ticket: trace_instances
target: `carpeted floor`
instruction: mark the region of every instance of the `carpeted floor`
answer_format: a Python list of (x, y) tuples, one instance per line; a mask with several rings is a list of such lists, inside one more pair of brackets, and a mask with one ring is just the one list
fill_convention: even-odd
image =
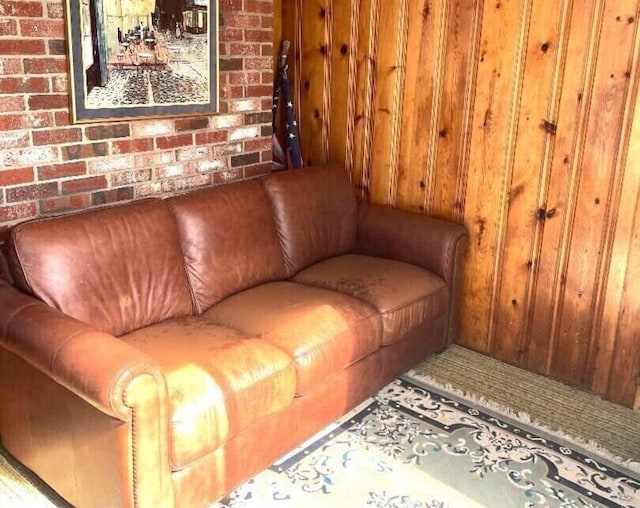
[[(621, 458), (638, 472), (640, 457), (640, 412), (621, 407), (548, 379), (511, 366), (457, 346), (452, 346), (441, 354), (432, 356), (414, 369), (415, 375), (428, 377), (458, 393), (466, 394), (502, 414), (514, 414), (526, 421), (531, 421), (589, 449), (597, 449), (602, 455)], [(10, 460), (6, 462), (0, 452), (0, 506), (61, 506), (46, 488), (39, 494), (29, 481), (23, 481), (23, 471)], [(31, 496), (28, 504), (11, 504), (11, 500), (22, 499), (24, 495)]]
[(459, 391), (470, 394), (509, 408), (516, 413), (525, 413), (533, 422), (538, 422), (551, 430), (588, 442), (594, 442), (624, 460), (640, 462), (640, 411), (636, 411), (608, 402), (590, 394), (544, 377), (507, 364), (459, 346), (453, 345), (440, 355), (433, 355), (414, 369), (418, 374), (430, 376), (442, 384), (450, 385)]

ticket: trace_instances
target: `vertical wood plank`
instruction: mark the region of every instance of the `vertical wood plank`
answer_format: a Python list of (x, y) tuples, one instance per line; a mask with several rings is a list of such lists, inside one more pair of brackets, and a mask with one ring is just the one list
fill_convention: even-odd
[[(635, 191), (636, 203), (631, 238), (627, 257), (628, 261), (627, 269), (619, 311), (619, 317), (616, 333), (616, 338), (606, 395), (608, 399), (614, 402), (640, 409), (640, 332), (638, 326), (638, 321), (640, 317), (640, 291), (638, 291), (638, 275), (640, 268), (640, 198), (640, 187)], [(639, 159), (635, 159), (636, 174)]]
[(365, 200), (370, 200), (371, 170), (371, 145), (375, 118), (374, 101), (376, 89), (375, 70), (376, 66), (379, 19), (379, 0), (362, 0), (360, 8), (358, 47), (356, 97), (354, 125), (353, 160), (352, 180), (359, 190), (360, 197)]
[(477, 11), (480, 9), (475, 0), (454, 0), (447, 3), (446, 40), (442, 81), (442, 100), (437, 122), (437, 132), (438, 138), (435, 168), (436, 173), (433, 194), (433, 203), (431, 214), (442, 219), (461, 221), (464, 204), (457, 191), (466, 179), (466, 165), (464, 161), (466, 148), (465, 137), (466, 128), (471, 120), (471, 107), (465, 107), (469, 85), (475, 82), (475, 69), (470, 69), (470, 63), (476, 63), (473, 55), (477, 41), (472, 28), (478, 21)]
[(277, 59), (279, 55), (281, 42), (283, 39), (283, 23), (285, 19), (283, 11), (282, 0), (273, 0), (273, 49), (274, 70), (277, 66)]
[(588, 366), (591, 334), (600, 277), (599, 272), (602, 268), (597, 260), (602, 258), (607, 210), (611, 203), (611, 194), (614, 177), (616, 154), (621, 134), (621, 121), (627, 85), (628, 58), (633, 42), (633, 28), (626, 20), (630, 11), (635, 15), (636, 2), (631, 0), (608, 1), (605, 6), (600, 40), (607, 43), (600, 45), (590, 114), (586, 138), (589, 150), (585, 151), (582, 163), (582, 177), (577, 191), (576, 208), (560, 323), (559, 335), (551, 364), (550, 374), (564, 381), (587, 387), (589, 380)]
[(326, 24), (327, 13), (330, 8), (330, 0), (305, 0), (301, 5), (300, 15), (302, 32), (300, 50), (301, 56), (300, 91), (301, 99), (300, 112), (300, 134), (303, 159), (306, 165), (313, 165), (326, 163), (326, 138), (328, 118), (326, 116), (327, 103), (326, 94), (330, 92), (327, 90), (326, 61), (329, 57)]
[(477, 76), (480, 63), (482, 23), (484, 8), (484, 0), (477, 0), (474, 2), (475, 10), (472, 22), (469, 26), (472, 31), (470, 38), (471, 44), (469, 54), (469, 61), (466, 73), (466, 83), (462, 106), (462, 130), (460, 142), (460, 159), (458, 163), (458, 178), (456, 184), (455, 218), (457, 222), (463, 222), (465, 217), (467, 188), (471, 155), (471, 145), (473, 129), (473, 118), (477, 93)]
[(324, 67), (323, 71), (324, 81), (323, 91), (322, 128), (322, 159), (325, 163), (329, 161), (329, 157), (330, 135), (332, 120), (333, 82), (332, 78), (333, 72), (333, 20), (334, 0), (325, 0), (324, 23), (324, 44), (321, 50), (323, 57), (323, 63)]
[(540, 207), (538, 202), (546, 200), (539, 195), (546, 194), (545, 176), (549, 161), (546, 146), (552, 142), (555, 132), (557, 110), (552, 103), (554, 80), (556, 69), (557, 42), (561, 23), (549, 24), (547, 19), (560, 20), (564, 19), (561, 15), (563, 4), (555, 0), (533, 0), (524, 73), (521, 106), (518, 113), (518, 125), (505, 231), (505, 239), (503, 251), (501, 281), (496, 308), (496, 339), (494, 345), (495, 357), (517, 365), (523, 365), (526, 353), (526, 327), (533, 266), (532, 256), (535, 248), (536, 229), (541, 228), (546, 218), (546, 206)]
[(332, 19), (332, 45), (331, 70), (332, 74), (331, 87), (331, 104), (330, 111), (331, 125), (329, 133), (328, 161), (343, 163), (350, 174), (353, 168), (354, 117), (355, 113), (358, 46), (359, 30), (359, 16), (360, 2), (334, 2), (334, 9)]
[(386, 0), (380, 3), (380, 19), (385, 21), (379, 25), (378, 38), (378, 47), (386, 49), (379, 52), (376, 59), (376, 90), (374, 102), (376, 120), (373, 125), (372, 160), (371, 201), (377, 204), (390, 204), (390, 192), (392, 179), (394, 171), (393, 148), (395, 141), (393, 137), (394, 123), (399, 115), (396, 106), (395, 95), (398, 80), (402, 80), (403, 70), (401, 61), (399, 59), (403, 53), (401, 46), (405, 40), (397, 34), (404, 28), (400, 26), (403, 18), (402, 11), (404, 0)]
[(411, 2), (408, 21), (407, 50), (409, 57), (406, 62), (405, 88), (403, 93), (404, 111), (401, 127), (401, 140), (398, 164), (396, 205), (400, 208), (424, 214), (428, 191), (428, 172), (429, 136), (425, 134), (431, 131), (431, 114), (433, 103), (434, 75), (434, 60), (436, 53), (438, 34), (437, 28), (438, 12), (444, 2), (425, 2)]
[(361, 38), (359, 21), (360, 17), (360, 1), (351, 1), (350, 28), (349, 57), (348, 92), (347, 117), (347, 125), (345, 155), (345, 167), (353, 182), (355, 182), (354, 175), (354, 161), (355, 139), (356, 112), (358, 77), (358, 60), (359, 42)]
[(529, 317), (530, 325), (528, 348), (527, 367), (534, 372), (549, 374), (549, 367), (555, 345), (566, 278), (566, 271), (572, 226), (575, 214), (576, 190), (580, 176), (582, 155), (585, 149), (585, 137), (596, 59), (596, 53), (602, 14), (602, 2), (591, 3), (587, 8), (579, 6), (574, 1), (570, 16), (570, 30), (563, 44), (565, 48), (562, 87), (554, 145), (554, 156), (551, 164), (547, 197), (547, 208), (556, 210), (555, 220), (546, 221), (541, 240), (538, 259), (533, 261), (536, 269), (535, 292)]
[(486, 353), (492, 349), (493, 310), (496, 274), (495, 260), (500, 257), (499, 249), (501, 238), (505, 192), (505, 187), (509, 184), (510, 148), (514, 110), (519, 95), (520, 65), (519, 48), (521, 44), (523, 28), (521, 21), (528, 4), (526, 0), (522, 2), (489, 2), (484, 4), (481, 43), (480, 63), (478, 69), (475, 108), (473, 121), (465, 211), (465, 221), (471, 237), (468, 259), (475, 269), (464, 272), (463, 288), (461, 334), (463, 345)]
[(640, 84), (640, 24), (635, 24), (635, 49), (631, 57), (629, 77), (630, 81), (629, 90), (623, 123), (623, 140), (618, 157), (618, 165), (621, 169), (621, 185), (614, 199), (617, 205), (606, 229), (611, 235), (611, 249), (607, 264), (607, 284), (602, 297), (602, 307), (599, 313), (599, 326), (593, 327), (598, 339), (593, 341), (597, 346), (593, 359), (591, 388), (593, 392), (606, 395), (609, 400), (630, 406), (634, 403), (640, 371), (640, 329), (637, 324), (640, 314), (640, 294), (637, 276), (640, 257), (640, 145), (640, 100), (638, 95)]

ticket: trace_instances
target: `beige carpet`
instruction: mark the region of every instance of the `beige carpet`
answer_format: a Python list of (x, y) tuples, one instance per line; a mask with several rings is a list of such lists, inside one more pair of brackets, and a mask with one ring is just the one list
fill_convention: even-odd
[[(637, 471), (640, 460), (640, 413), (602, 400), (594, 396), (457, 346), (452, 346), (441, 354), (432, 356), (413, 370), (417, 375), (431, 378), (455, 392), (461, 392), (477, 400), (486, 407), (492, 408), (499, 412), (514, 413), (522, 420), (533, 422), (592, 449), (596, 448), (603, 455), (631, 462), (630, 466)], [(65, 506), (54, 493), (42, 485), (10, 458), (5, 458), (0, 448), (0, 506)]]
[(547, 378), (504, 363), (461, 347), (453, 345), (441, 354), (431, 356), (414, 370), (418, 374), (428, 376), (445, 385), (449, 385), (457, 390), (495, 404), (508, 407), (513, 412), (542, 426), (580, 442), (602, 448), (624, 461), (640, 462), (640, 411), (636, 411), (605, 401), (598, 397)]

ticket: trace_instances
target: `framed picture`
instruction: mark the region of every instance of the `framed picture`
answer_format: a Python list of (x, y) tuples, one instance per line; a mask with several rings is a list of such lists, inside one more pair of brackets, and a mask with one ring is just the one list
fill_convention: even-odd
[(108, 121), (146, 117), (185, 116), (216, 113), (218, 108), (218, 0), (66, 0), (66, 23), (69, 52), (69, 66), (72, 119), (73, 123)]

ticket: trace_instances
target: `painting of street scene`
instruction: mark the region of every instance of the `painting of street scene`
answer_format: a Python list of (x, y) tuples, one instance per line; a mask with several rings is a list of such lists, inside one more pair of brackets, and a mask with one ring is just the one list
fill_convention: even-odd
[(92, 110), (180, 105), (204, 105), (212, 102), (212, 77), (217, 73), (215, 58), (217, 37), (212, 39), (212, 10), (210, 3), (216, 4), (215, 0), (76, 0), (80, 34), (72, 35), (72, 43), (81, 54), (82, 69), (75, 69), (75, 81), (82, 80), (83, 109)]

